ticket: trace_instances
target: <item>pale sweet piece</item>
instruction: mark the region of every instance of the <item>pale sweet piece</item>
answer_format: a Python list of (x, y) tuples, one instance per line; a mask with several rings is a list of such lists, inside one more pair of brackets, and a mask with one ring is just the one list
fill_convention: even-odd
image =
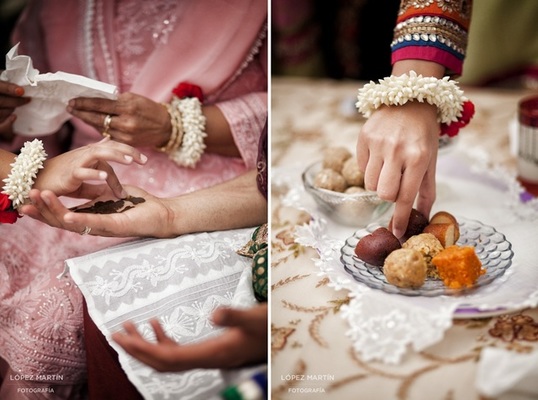
[(347, 186), (345, 180), (342, 175), (335, 171), (326, 167), (316, 174), (314, 181), (314, 187), (339, 192), (343, 192)]
[(340, 173), (346, 160), (352, 157), (352, 155), (350, 151), (343, 147), (329, 147), (324, 151), (322, 163), (323, 168), (328, 168)]
[(427, 269), (427, 265), (423, 255), (420, 251), (412, 249), (407, 249), (403, 248), (392, 251), (385, 260), (383, 267), (384, 274), (388, 282), (396, 286), (403, 288), (418, 288), (422, 286), (426, 279)]
[(353, 186), (364, 187), (364, 174), (361, 170), (360, 172), (357, 161), (354, 157), (350, 157), (344, 162), (341, 173), (346, 181), (348, 186)]
[(432, 263), (432, 258), (436, 256), (439, 253), (444, 250), (443, 246), (435, 236), (429, 233), (422, 233), (422, 234), (411, 236), (407, 241), (403, 243), (402, 248), (418, 250), (423, 255), (428, 269), (427, 274), (430, 277), (435, 278), (439, 278), (437, 270)]
[(344, 192), (344, 193), (349, 194), (358, 194), (366, 192), (367, 191), (363, 188), (358, 186), (349, 186)]

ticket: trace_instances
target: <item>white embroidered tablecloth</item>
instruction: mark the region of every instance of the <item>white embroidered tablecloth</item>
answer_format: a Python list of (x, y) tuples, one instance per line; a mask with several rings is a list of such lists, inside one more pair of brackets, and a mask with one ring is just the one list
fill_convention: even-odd
[(222, 329), (212, 325), (210, 318), (213, 311), (219, 306), (249, 307), (256, 303), (251, 286), (251, 259), (239, 255), (235, 252), (249, 241), (253, 229), (234, 230), (186, 235), (171, 239), (147, 239), (130, 242), (81, 257), (67, 260), (70, 273), (85, 297), (90, 316), (119, 355), (120, 362), (130, 379), (144, 397), (148, 399), (217, 399), (221, 390), (252, 372), (252, 368), (234, 371), (198, 369), (182, 373), (160, 373), (132, 358), (109, 338), (111, 333), (122, 329), (122, 323), (129, 320), (134, 322), (144, 337), (153, 340), (153, 332), (148, 322), (152, 318), (157, 318), (168, 335), (182, 344), (203, 340), (218, 333)]

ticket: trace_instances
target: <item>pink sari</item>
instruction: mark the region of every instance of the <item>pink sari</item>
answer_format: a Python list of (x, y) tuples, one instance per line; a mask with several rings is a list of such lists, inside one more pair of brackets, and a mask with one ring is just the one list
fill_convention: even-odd
[[(232, 178), (255, 166), (259, 136), (267, 115), (266, 22), (267, 4), (258, 0), (233, 0), (224, 2), (216, 0), (159, 0), (144, 2), (133, 0), (93, 0), (81, 1), (44, 0), (31, 2), (22, 17), (14, 38), (21, 43), (20, 54), (31, 54), (36, 68), (43, 72), (60, 70), (88, 76), (117, 85), (121, 92), (130, 91), (159, 102), (169, 100), (172, 88), (183, 80), (202, 86), (208, 104), (217, 104), (229, 123), (242, 158), (233, 158), (205, 153), (196, 169), (179, 168), (163, 154), (149, 149), (142, 149), (149, 159), (145, 167), (115, 168), (122, 182), (139, 186), (158, 196), (173, 196), (213, 185)], [(82, 323), (82, 297), (68, 275), (60, 277), (66, 259), (95, 251), (119, 242), (121, 240), (83, 236), (51, 228), (28, 218), (22, 218), (15, 225), (0, 225), (0, 376), (3, 380), (0, 390), (0, 398), (24, 398), (38, 394), (48, 398), (83, 398), (86, 373)], [(100, 134), (80, 121), (72, 120), (75, 129), (72, 146), (76, 147), (100, 140)], [(49, 147), (49, 154), (56, 149)]]

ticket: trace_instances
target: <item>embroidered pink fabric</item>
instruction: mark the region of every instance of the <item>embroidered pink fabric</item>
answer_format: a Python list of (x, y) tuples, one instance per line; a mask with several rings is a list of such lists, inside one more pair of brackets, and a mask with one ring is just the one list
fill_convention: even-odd
[[(237, 0), (233, 1), (159, 0), (144, 2), (133, 0), (64, 2), (60, 0), (31, 1), (23, 16), (13, 39), (21, 42), (21, 53), (32, 55), (36, 68), (43, 72), (60, 70), (88, 76), (117, 85), (121, 92), (131, 91), (160, 102), (169, 100), (172, 88), (180, 81), (190, 81), (202, 87), (208, 103), (215, 104), (221, 109), (231, 128), (242, 158), (231, 158), (205, 153), (195, 170), (179, 168), (163, 154), (149, 149), (142, 149), (149, 159), (145, 167), (115, 168), (123, 183), (137, 185), (158, 196), (173, 196), (213, 185), (236, 176), (255, 167), (258, 141), (267, 115), (267, 72), (265, 28), (267, 11), (265, 2)], [(40, 395), (56, 398), (60, 395), (76, 399), (82, 391), (85, 378), (85, 356), (83, 343), (81, 295), (69, 276), (58, 277), (64, 269), (64, 260), (105, 248), (122, 240), (84, 236), (51, 228), (29, 218), (22, 218), (17, 224), (0, 226), (0, 376), (3, 380), (0, 390), (0, 398), (23, 398), (25, 388), (44, 388)], [(76, 129), (73, 139), (74, 148), (100, 140), (100, 134), (79, 121), (72, 120)]]

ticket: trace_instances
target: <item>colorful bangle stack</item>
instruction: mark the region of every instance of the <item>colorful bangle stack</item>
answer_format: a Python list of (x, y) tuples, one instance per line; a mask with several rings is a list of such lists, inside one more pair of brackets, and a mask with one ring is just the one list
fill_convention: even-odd
[(474, 113), (474, 106), (464, 95), (456, 83), (447, 77), (440, 79), (433, 77), (424, 77), (411, 70), (410, 75), (392, 76), (379, 80), (379, 83), (370, 82), (359, 89), (358, 100), (356, 104), (357, 108), (365, 117), (369, 117), (374, 111), (383, 105), (390, 106), (399, 106), (411, 101), (425, 102), (436, 106), (438, 110), (438, 120), (441, 124), (441, 134), (446, 134), (450, 136), (455, 136), (461, 128), (469, 123)]
[(20, 153), (11, 165), (12, 168), (7, 178), (2, 181), (5, 183), (0, 200), (0, 208), (1, 218), (0, 222), (7, 222), (12, 223), (16, 221), (16, 217), (12, 214), (17, 214), (16, 210), (23, 205), (28, 198), (38, 172), (43, 168), (43, 163), (47, 156), (43, 144), (40, 140), (36, 139), (30, 142), (26, 142), (20, 151)]
[(199, 87), (182, 81), (173, 91), (173, 98), (170, 104), (166, 105), (168, 111), (170, 115), (172, 127), (172, 131), (169, 142), (159, 150), (167, 153), (174, 162), (181, 166), (193, 168), (197, 164), (206, 148), (204, 140), (207, 136), (205, 129), (206, 119), (202, 112), (202, 104), (203, 98), (201, 88)]

